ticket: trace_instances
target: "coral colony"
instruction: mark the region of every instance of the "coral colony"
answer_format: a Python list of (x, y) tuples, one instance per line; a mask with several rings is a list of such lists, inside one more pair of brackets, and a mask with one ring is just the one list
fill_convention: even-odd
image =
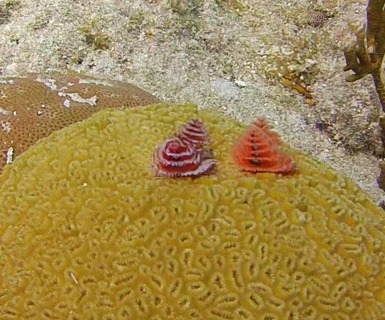
[[(199, 114), (195, 105), (157, 104), (143, 108), (120, 110), (103, 110), (89, 118), (57, 131), (19, 156), (11, 165), (6, 165), (0, 177), (0, 319), (71, 319), (146, 319), (217, 319), (262, 319), (340, 319), (384, 319), (385, 301), (385, 218), (382, 210), (357, 185), (308, 155), (287, 148), (263, 120), (259, 120), (243, 133), (241, 124), (208, 110)], [(267, 169), (284, 172), (293, 167), (293, 160), (280, 152), (286, 151), (295, 158), (298, 173), (287, 178), (274, 174), (255, 174), (239, 171)], [(191, 120), (171, 136), (169, 130), (179, 119), (196, 119), (199, 115), (199, 120)], [(234, 153), (243, 166), (239, 167), (229, 158)], [(208, 154), (208, 132), (214, 153)], [(154, 179), (151, 165), (163, 177)], [(203, 172), (210, 172), (213, 176), (202, 177)]]
[(51, 76), (34, 74), (30, 74), (22, 78), (1, 78), (0, 83), (0, 90), (3, 95), (0, 100), (0, 138), (1, 144), (0, 151), (2, 155), (0, 162), (0, 172), (6, 164), (11, 163), (17, 156), (25, 151), (39, 140), (53, 132), (76, 122), (84, 120), (98, 111), (108, 108), (122, 108), (137, 107), (160, 102), (156, 97), (131, 84), (115, 81), (94, 78), (81, 75)]
[[(215, 166), (216, 162), (212, 157), (212, 153), (208, 148), (209, 144), (208, 133), (202, 121), (198, 119), (193, 119), (183, 126), (179, 133), (167, 140), (156, 149), (154, 156), (155, 171), (158, 176), (181, 177), (196, 177), (210, 172)], [(272, 131), (265, 119), (260, 118), (252, 125), (235, 145), (233, 149), (233, 159), (241, 170), (255, 173), (257, 172), (290, 173), (294, 168), (295, 164), (293, 159), (289, 156), (283, 153), (279, 148), (281, 141), (277, 133)]]

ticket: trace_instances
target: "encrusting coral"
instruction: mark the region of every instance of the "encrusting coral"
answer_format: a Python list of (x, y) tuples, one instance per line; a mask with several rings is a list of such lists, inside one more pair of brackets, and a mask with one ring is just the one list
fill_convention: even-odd
[(43, 137), (47, 136), (52, 132), (75, 122), (83, 120), (98, 111), (107, 108), (124, 108), (156, 103), (160, 101), (150, 94), (131, 84), (115, 81), (96, 79), (91, 77), (78, 75), (68, 76), (46, 76), (31, 74), (24, 78), (0, 78), (0, 135), (2, 158), (0, 162), (0, 170), (7, 163), (11, 162), (15, 156), (23, 152), (30, 146)]
[[(208, 111), (198, 111), (195, 106), (156, 105), (142, 108), (123, 110), (104, 110), (84, 121), (55, 132), (32, 147), (5, 168), (0, 180), (0, 319), (255, 319), (269, 320), (314, 319), (383, 319), (385, 312), (385, 215), (355, 184), (317, 161), (282, 145), (282, 149), (296, 160), (297, 173), (292, 175), (241, 172), (231, 158), (232, 145), (245, 130), (243, 125)], [(186, 122), (197, 117), (205, 122), (218, 165), (214, 173), (193, 179), (177, 179), (155, 176), (152, 166), (153, 150)]]

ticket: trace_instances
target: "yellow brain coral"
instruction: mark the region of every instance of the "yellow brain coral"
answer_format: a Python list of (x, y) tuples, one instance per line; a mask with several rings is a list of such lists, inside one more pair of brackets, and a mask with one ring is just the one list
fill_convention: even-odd
[(2, 157), (0, 161), (0, 168), (41, 138), (47, 136), (53, 131), (60, 129), (68, 125), (86, 118), (99, 110), (107, 108), (116, 108), (133, 107), (160, 102), (157, 98), (135, 86), (127, 83), (98, 79), (90, 77), (77, 75), (71, 76), (54, 76), (31, 74), (24, 78), (0, 78), (0, 136)]
[[(229, 156), (234, 142), (244, 130), (243, 125), (206, 111), (199, 111), (193, 106), (173, 106), (159, 105), (139, 109), (102, 111), (85, 121), (57, 131), (18, 157), (14, 163), (6, 167), (0, 181), (0, 319), (261, 319), (265, 320), (282, 319), (385, 319), (385, 215), (358, 187), (321, 163), (295, 151), (287, 150), (295, 159), (299, 172), (288, 177), (269, 173), (253, 174), (240, 172)], [(199, 117), (208, 129), (218, 166), (212, 174), (195, 179), (186, 178), (174, 179), (155, 176), (151, 162), (154, 149), (187, 121)]]

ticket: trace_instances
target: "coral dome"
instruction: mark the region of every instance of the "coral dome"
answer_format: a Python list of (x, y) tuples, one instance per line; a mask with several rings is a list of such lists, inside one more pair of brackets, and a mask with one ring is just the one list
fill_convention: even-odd
[(126, 108), (158, 103), (158, 99), (149, 93), (129, 83), (94, 78), (83, 75), (48, 75), (30, 74), (24, 77), (9, 77), (0, 79), (0, 139), (1, 143), (0, 150), (2, 154), (0, 161), (0, 169), (39, 140), (53, 132), (71, 124), (85, 119), (98, 111), (108, 108)]
[[(385, 214), (353, 182), (312, 158), (282, 145), (286, 153), (295, 159), (296, 172), (289, 175), (270, 173), (250, 173), (239, 170), (231, 155), (233, 146), (246, 129), (239, 123), (212, 112), (199, 110), (193, 105), (156, 105), (137, 109), (103, 110), (85, 120), (62, 129), (41, 140), (4, 169), (0, 182), (0, 319), (261, 319), (265, 320), (322, 319), (383, 319), (385, 312)], [(153, 171), (153, 155), (156, 148), (186, 122), (200, 118), (209, 132), (213, 159), (218, 162), (214, 171), (197, 178), (177, 178), (158, 176)]]

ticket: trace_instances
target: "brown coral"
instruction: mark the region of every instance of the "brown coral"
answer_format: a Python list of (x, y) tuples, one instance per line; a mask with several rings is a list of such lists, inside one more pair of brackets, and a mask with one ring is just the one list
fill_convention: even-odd
[(2, 158), (0, 162), (0, 168), (19, 154), (23, 152), (41, 138), (47, 136), (52, 132), (75, 122), (81, 121), (99, 110), (107, 108), (126, 108), (160, 102), (154, 96), (131, 84), (115, 81), (104, 80), (83, 76), (44, 76), (31, 74), (24, 78), (1, 78), (0, 83), (0, 135)]

